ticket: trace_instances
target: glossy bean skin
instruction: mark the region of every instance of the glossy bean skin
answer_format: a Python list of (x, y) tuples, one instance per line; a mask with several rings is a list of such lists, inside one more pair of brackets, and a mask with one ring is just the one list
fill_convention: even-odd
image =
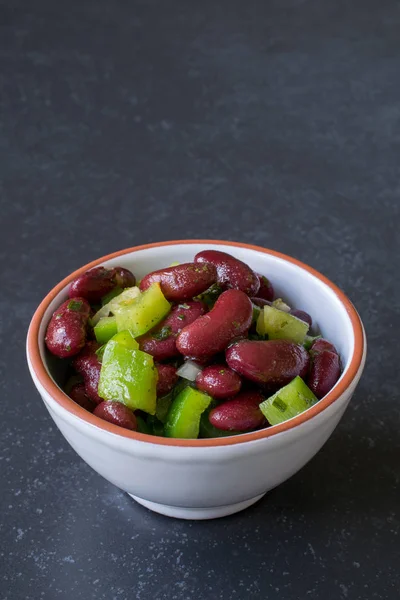
[(86, 392), (85, 383), (78, 383), (73, 386), (70, 391), (69, 396), (79, 405), (86, 410), (92, 413), (96, 405), (87, 395)]
[(105, 400), (98, 395), (98, 386), (101, 368), (101, 364), (96, 354), (96, 350), (101, 346), (95, 341), (89, 341), (79, 355), (73, 360), (72, 365), (75, 370), (83, 377), (87, 396), (96, 404), (99, 404)]
[(172, 302), (184, 302), (193, 298), (202, 293), (217, 281), (217, 272), (214, 265), (208, 264), (185, 263), (182, 264), (151, 272), (142, 279), (140, 283), (140, 289), (143, 291), (156, 282), (160, 283), (161, 289), (165, 297)]
[(177, 338), (176, 345), (180, 353), (189, 358), (202, 361), (209, 358), (222, 351), (236, 338), (246, 335), (252, 322), (253, 306), (248, 296), (240, 290), (230, 289), (221, 294), (210, 312), (198, 318), (191, 324), (183, 328)]
[(324, 351), (327, 350), (336, 354), (338, 354), (338, 353), (334, 345), (327, 340), (323, 338), (318, 338), (320, 339), (315, 340), (312, 345), (310, 349), (310, 352), (311, 356), (315, 355)]
[(102, 419), (124, 428), (135, 431), (137, 430), (137, 421), (133, 412), (122, 403), (115, 401), (102, 401), (94, 410), (93, 414)]
[(152, 355), (156, 361), (161, 361), (172, 358), (180, 354), (176, 346), (176, 339), (178, 334), (185, 326), (190, 324), (205, 313), (205, 308), (202, 302), (196, 301), (189, 301), (185, 303), (186, 304), (174, 306), (165, 320), (149, 333), (138, 339), (140, 349), (145, 352)]
[(157, 364), (156, 367), (158, 372), (157, 391), (157, 397), (162, 397), (170, 393), (178, 381), (177, 369), (173, 365), (165, 364)]
[(239, 260), (227, 253), (215, 250), (204, 250), (195, 256), (195, 263), (209, 263), (214, 265), (217, 269), (218, 283), (225, 288), (231, 288), (240, 290), (249, 296), (257, 296), (260, 286), (260, 281), (256, 273), (245, 263)]
[(90, 306), (84, 298), (77, 297), (64, 302), (53, 314), (48, 325), (45, 338), (45, 342), (48, 349), (51, 353), (60, 358), (68, 358), (76, 355), (81, 351), (85, 344), (87, 333), (87, 327), (90, 314)]
[(69, 293), (69, 298), (82, 297), (92, 304), (96, 304), (100, 302), (101, 298), (113, 290), (117, 286), (121, 288), (131, 287), (136, 284), (136, 279), (132, 272), (122, 267), (115, 267), (110, 269), (100, 266), (91, 269), (80, 275), (70, 284)]
[(212, 409), (209, 415), (209, 420), (211, 424), (218, 429), (225, 431), (231, 431), (244, 432), (257, 429), (266, 424), (266, 419), (259, 408), (259, 404), (265, 399), (261, 392), (252, 390), (241, 393), (233, 399), (227, 401)]
[(323, 397), (331, 390), (338, 380), (341, 374), (340, 359), (337, 354), (328, 350), (323, 350), (313, 356), (310, 371), (307, 380), (307, 385), (320, 400)]
[(312, 325), (312, 319), (310, 315), (306, 312), (298, 309), (290, 309), (290, 314), (303, 321), (307, 323), (311, 329)]
[(284, 386), (297, 376), (304, 378), (308, 371), (310, 360), (308, 353), (303, 347), (293, 342), (286, 340), (254, 341), (247, 340), (241, 340), (229, 347), (226, 352), (226, 359), (228, 366), (249, 380), (272, 389), (276, 389)]
[(217, 399), (226, 399), (237, 395), (240, 391), (242, 382), (240, 376), (229, 368), (228, 368), (226, 364), (215, 364), (206, 367), (198, 375), (196, 379), (196, 387), (200, 390), (208, 394)]
[(257, 273), (260, 283), (260, 287), (257, 294), (257, 297), (269, 301), (267, 302), (272, 302), (274, 298), (274, 289), (269, 279), (265, 276)]
[(121, 288), (125, 288), (132, 287), (136, 285), (136, 279), (132, 272), (125, 268), (121, 267), (114, 267), (111, 271), (113, 280), (115, 285)]
[(251, 300), (253, 303), (254, 304), (260, 308), (262, 308), (266, 305), (272, 306), (272, 302), (267, 300), (263, 298), (257, 297), (251, 297)]
[(77, 277), (71, 284), (69, 290), (69, 298), (81, 297), (85, 298), (89, 303), (94, 304), (98, 303), (104, 295), (108, 294), (116, 285), (113, 276), (112, 270), (107, 269), (104, 267), (100, 266), (89, 270)]

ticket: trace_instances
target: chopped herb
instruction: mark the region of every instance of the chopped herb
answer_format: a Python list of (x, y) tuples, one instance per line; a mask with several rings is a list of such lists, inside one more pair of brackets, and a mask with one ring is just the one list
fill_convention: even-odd
[(70, 345), (66, 345), (66, 349), (68, 353), (69, 352), (71, 351), (71, 346)]
[(196, 299), (205, 303), (210, 310), (214, 305), (223, 290), (218, 284), (214, 284), (202, 294), (199, 295)]
[(82, 302), (78, 300), (72, 300), (68, 303), (67, 307), (69, 310), (76, 311), (80, 311), (82, 307)]
[(181, 314), (179, 314), (177, 318), (180, 320), (185, 320), (186, 316), (185, 318), (185, 315)]
[(57, 314), (55, 318), (57, 319), (55, 320), (60, 320), (58, 319), (62, 318), (63, 315), (60, 313), (58, 314)]
[(226, 371), (225, 369), (221, 369), (219, 372), (219, 374), (224, 375)]
[(170, 336), (172, 330), (170, 326), (164, 326), (161, 330), (153, 334), (153, 336), (156, 340), (160, 341), (165, 340)]
[(240, 328), (240, 323), (237, 321), (233, 321), (232, 323), (235, 329)]
[(184, 303), (185, 304), (180, 304), (179, 303), (178, 308), (186, 310), (190, 308), (190, 306), (188, 304)]

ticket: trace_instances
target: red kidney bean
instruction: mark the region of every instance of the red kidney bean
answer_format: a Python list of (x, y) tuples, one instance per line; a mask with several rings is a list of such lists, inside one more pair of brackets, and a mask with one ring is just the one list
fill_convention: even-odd
[(69, 395), (78, 405), (92, 413), (96, 405), (87, 395), (86, 392), (85, 383), (78, 383), (73, 386), (69, 393)]
[(312, 319), (310, 315), (304, 311), (297, 309), (290, 309), (290, 314), (301, 320), (305, 322), (310, 326), (308, 327), (312, 327)]
[(227, 253), (215, 250), (205, 250), (195, 255), (195, 263), (206, 263), (213, 264), (216, 268), (218, 281), (223, 287), (238, 289), (250, 296), (256, 296), (260, 287), (260, 280), (254, 271), (245, 263), (239, 260)]
[(101, 346), (97, 342), (92, 341), (87, 343), (81, 353), (73, 360), (72, 365), (75, 370), (83, 376), (87, 396), (96, 404), (99, 404), (105, 400), (98, 395), (98, 386), (101, 368), (101, 364), (95, 351)]
[(257, 297), (272, 302), (274, 298), (274, 289), (269, 279), (263, 275), (257, 273), (260, 283), (260, 287), (257, 293)]
[(177, 338), (176, 345), (180, 353), (189, 358), (202, 360), (210, 357), (222, 351), (235, 339), (247, 333), (252, 322), (253, 308), (251, 301), (245, 293), (239, 290), (233, 289), (225, 291), (221, 294), (210, 312), (200, 317), (195, 321), (182, 329)]
[(251, 300), (255, 305), (261, 308), (263, 308), (263, 306), (267, 305), (271, 306), (272, 304), (272, 302), (259, 297), (252, 297)]
[(101, 266), (90, 269), (76, 278), (71, 284), (69, 290), (69, 294), (70, 298), (79, 296), (84, 298), (89, 302), (93, 304), (100, 302), (101, 298), (110, 292), (117, 286), (122, 288), (131, 287), (137, 283), (135, 277), (129, 270), (122, 267), (115, 267), (110, 269)]
[(137, 421), (133, 412), (123, 404), (117, 401), (102, 401), (95, 409), (93, 414), (102, 419), (119, 426), (133, 431), (137, 430)]
[(304, 378), (307, 374), (310, 360), (307, 352), (303, 347), (287, 340), (254, 341), (248, 340), (241, 340), (229, 347), (226, 352), (227, 365), (244, 377), (261, 385), (265, 385), (271, 388), (284, 386), (297, 376)]
[(233, 399), (224, 402), (210, 411), (209, 418), (210, 423), (215, 427), (221, 430), (243, 432), (257, 429), (267, 423), (258, 405), (265, 399), (260, 391), (256, 391), (252, 390), (241, 393)]
[(338, 354), (337, 350), (336, 350), (335, 346), (325, 339), (324, 338), (320, 338), (316, 340), (315, 340), (312, 345), (310, 349), (310, 353), (312, 356), (324, 351), (327, 350), (336, 354)]
[(125, 268), (121, 267), (114, 267), (111, 271), (113, 280), (115, 285), (121, 288), (125, 288), (132, 287), (136, 285), (136, 279), (132, 272)]
[(217, 272), (214, 266), (210, 264), (186, 263), (159, 270), (150, 273), (143, 278), (140, 283), (140, 290), (145, 290), (155, 282), (159, 282), (163, 293), (168, 300), (174, 302), (181, 302), (192, 299), (208, 289), (211, 285), (215, 283), (217, 278)]
[(156, 367), (158, 372), (157, 391), (157, 396), (160, 397), (167, 395), (173, 388), (176, 384), (179, 378), (177, 374), (177, 369), (173, 365), (165, 364), (157, 364)]
[(112, 271), (101, 266), (89, 270), (77, 277), (71, 284), (69, 290), (69, 297), (72, 298), (79, 296), (84, 298), (90, 303), (95, 304), (99, 302), (103, 296), (109, 293), (114, 288), (116, 284), (114, 280)]
[(198, 389), (208, 394), (217, 399), (224, 399), (232, 397), (239, 393), (241, 386), (241, 379), (239, 375), (226, 366), (226, 364), (215, 364), (204, 368), (202, 372), (198, 374), (196, 381), (196, 385)]
[(45, 342), (48, 349), (51, 353), (60, 358), (65, 358), (77, 355), (81, 350), (85, 344), (87, 332), (87, 326), (90, 313), (90, 306), (84, 298), (77, 297), (64, 302), (53, 314), (48, 325), (45, 338)]
[(310, 371), (307, 380), (307, 384), (317, 397), (319, 399), (326, 395), (332, 388), (338, 380), (341, 374), (340, 361), (339, 355), (329, 350), (323, 350), (315, 354), (312, 359)]
[(138, 339), (140, 349), (145, 352), (152, 355), (156, 361), (162, 361), (179, 355), (176, 345), (176, 337), (183, 328), (193, 322), (199, 317), (204, 314), (205, 310), (203, 303), (196, 301), (189, 301), (180, 305), (174, 306), (165, 320), (149, 333)]

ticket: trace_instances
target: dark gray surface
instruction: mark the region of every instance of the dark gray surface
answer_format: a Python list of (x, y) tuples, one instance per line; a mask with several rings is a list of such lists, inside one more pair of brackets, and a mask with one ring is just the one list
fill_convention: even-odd
[[(0, 466), (0, 600), (232, 599), (397, 599), (399, 595), (399, 480), (400, 466), (398, 337), (400, 328), (398, 262), (399, 248), (400, 114), (400, 4), (395, 1), (213, 1), (193, 2), (74, 0), (64, 4), (46, 0), (0, 0), (0, 165), (2, 314)], [(24, 338), (31, 314), (45, 293), (61, 278), (85, 262), (120, 248), (151, 241), (193, 237), (213, 237), (252, 242), (294, 255), (327, 274), (348, 292), (366, 323), (370, 349), (365, 375), (343, 420), (320, 454), (302, 471), (248, 511), (219, 521), (191, 524), (157, 516), (140, 507), (93, 472), (72, 451), (51, 422), (29, 378), (24, 358)]]

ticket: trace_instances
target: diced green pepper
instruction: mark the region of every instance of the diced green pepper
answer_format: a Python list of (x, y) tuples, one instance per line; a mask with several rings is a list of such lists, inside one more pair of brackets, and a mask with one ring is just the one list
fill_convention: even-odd
[(174, 397), (173, 392), (169, 393), (169, 394), (157, 399), (156, 406), (156, 416), (162, 423), (166, 423), (168, 413)]
[(268, 421), (272, 425), (276, 425), (296, 416), (312, 406), (318, 401), (317, 397), (313, 393), (299, 376), (298, 376), (288, 384), (279, 390), (272, 396), (264, 401), (260, 405), (260, 409)]
[(149, 429), (151, 434), (157, 436), (164, 437), (164, 426), (162, 422), (155, 416), (148, 416), (147, 419), (147, 425)]
[(121, 287), (117, 286), (107, 294), (101, 298), (101, 302), (102, 306), (106, 305), (107, 304), (113, 299), (122, 293), (123, 289)]
[(139, 345), (138, 343), (132, 335), (130, 331), (127, 330), (116, 333), (112, 338), (112, 341), (114, 341), (120, 344), (129, 349), (133, 350), (137, 350), (139, 349)]
[(133, 410), (140, 409), (154, 416), (156, 407), (156, 394), (157, 372), (154, 366), (153, 357), (139, 350), (131, 349), (115, 340), (110, 340), (105, 346), (99, 380), (98, 392), (101, 397), (107, 400), (116, 400), (124, 404)]
[(264, 305), (262, 313), (261, 311), (257, 324), (257, 333), (261, 335), (267, 334), (269, 339), (287, 339), (300, 344), (303, 342), (310, 326), (305, 322), (292, 315), (268, 305)]
[(98, 343), (104, 344), (110, 340), (117, 332), (117, 327), (115, 315), (110, 317), (104, 317), (95, 325), (94, 330), (95, 336)]
[(285, 303), (282, 299), (283, 298), (277, 298), (272, 302), (272, 306), (277, 309), (287, 313), (289, 313), (291, 309), (290, 306)]
[(257, 323), (261, 312), (262, 312), (262, 309), (258, 306), (254, 304), (253, 305), (253, 310), (252, 321), (252, 325)]
[(152, 435), (152, 431), (143, 418), (139, 415), (135, 415), (136, 417), (138, 432), (150, 435)]
[(189, 386), (180, 392), (173, 402), (169, 410), (166, 423), (164, 428), (166, 437), (177, 438), (182, 438), (189, 439), (198, 437), (199, 433), (200, 418), (202, 414), (208, 407), (212, 401), (211, 396)]
[(189, 386), (195, 387), (193, 383), (188, 380), (181, 378), (169, 394), (159, 398), (157, 398), (156, 411), (156, 416), (162, 423), (166, 422), (169, 410), (173, 401), (182, 390)]
[(100, 308), (91, 319), (93, 326), (97, 324), (101, 318), (109, 316), (110, 313), (115, 314), (117, 309), (121, 309), (121, 310), (130, 304), (132, 304), (140, 294), (140, 290), (137, 286), (133, 286), (122, 291), (119, 295), (115, 297), (106, 304)]
[(134, 337), (141, 336), (158, 324), (169, 312), (171, 308), (170, 304), (166, 299), (161, 290), (159, 283), (155, 283), (142, 293), (130, 304), (115, 308), (115, 312), (118, 331), (129, 330)]

